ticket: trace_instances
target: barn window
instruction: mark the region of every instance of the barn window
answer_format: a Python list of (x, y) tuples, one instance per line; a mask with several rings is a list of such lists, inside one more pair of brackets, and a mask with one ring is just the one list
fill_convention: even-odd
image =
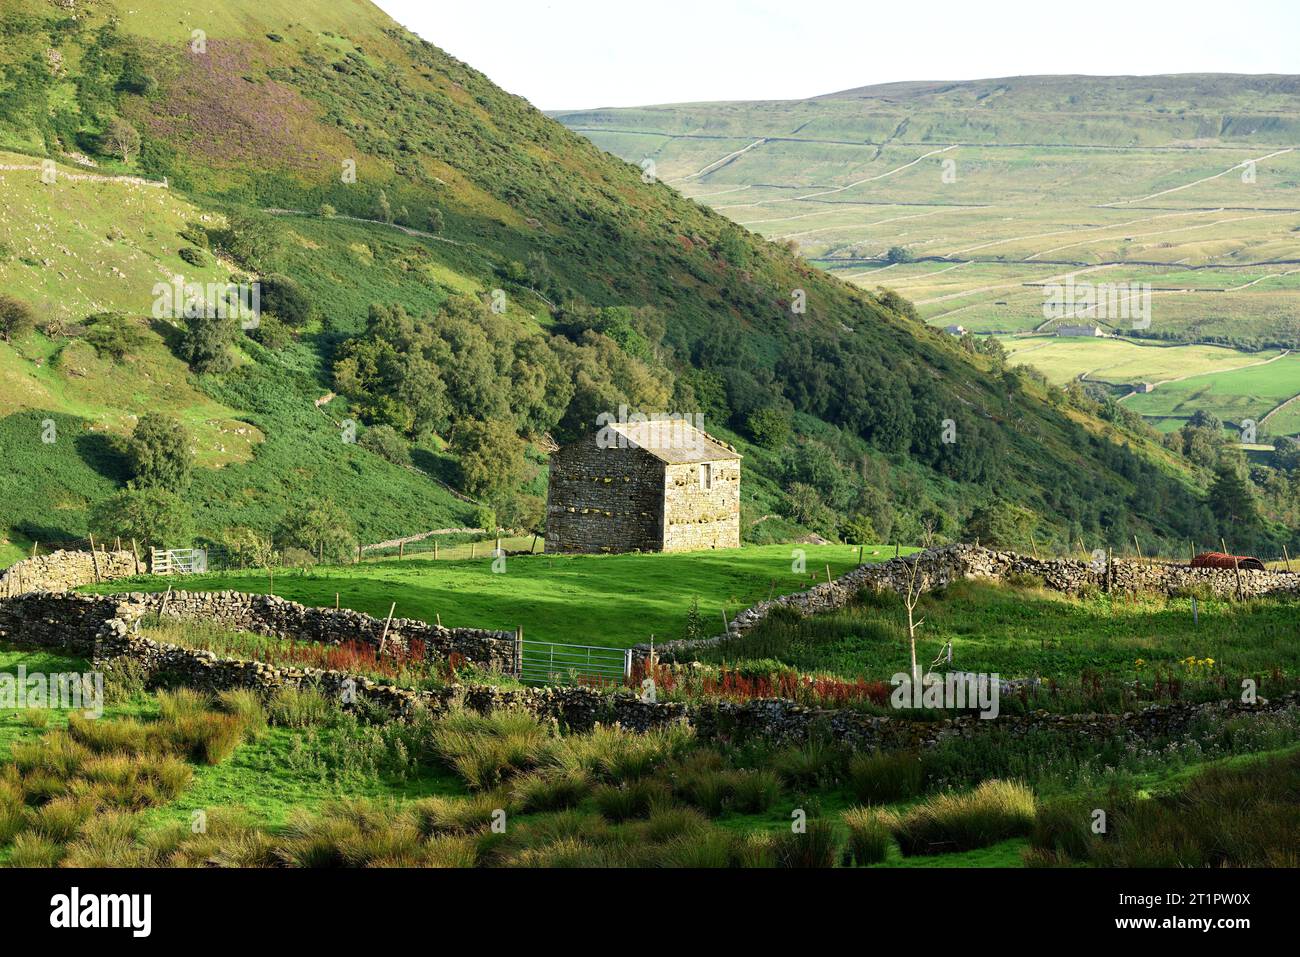
[(713, 480), (712, 465), (708, 463), (704, 463), (699, 466), (699, 485), (702, 490), (712, 490)]

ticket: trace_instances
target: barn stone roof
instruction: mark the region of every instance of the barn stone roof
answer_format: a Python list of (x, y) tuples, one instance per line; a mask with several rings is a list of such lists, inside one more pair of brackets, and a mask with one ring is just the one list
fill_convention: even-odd
[(612, 422), (603, 428), (610, 430), (605, 436), (607, 440), (614, 435), (626, 440), (626, 447), (639, 448), (667, 464), (688, 464), (741, 459), (741, 455), (732, 447), (716, 439), (682, 419), (642, 422)]

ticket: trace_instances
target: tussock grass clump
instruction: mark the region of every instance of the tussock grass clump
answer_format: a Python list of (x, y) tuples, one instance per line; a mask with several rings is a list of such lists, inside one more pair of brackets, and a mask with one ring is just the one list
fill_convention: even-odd
[(508, 803), (503, 796), (491, 792), (473, 795), (467, 798), (438, 796), (423, 799), (411, 805), (411, 811), (422, 834), (426, 837), (442, 834), (465, 834), (480, 831), (489, 826), (496, 811), (505, 809)]
[(247, 736), (247, 729), (241, 716), (211, 712), (194, 713), (180, 713), (172, 719), (159, 722), (155, 730), (159, 742), (164, 748), (184, 755), (194, 761), (211, 765), (219, 764), (231, 755)]
[(160, 719), (165, 722), (178, 722), (206, 716), (211, 709), (212, 699), (207, 695), (189, 688), (183, 687), (171, 690), (159, 691), (157, 697)]
[(96, 753), (115, 753), (138, 754), (148, 749), (151, 729), (149, 725), (134, 719), (119, 719), (109, 720), (85, 718), (77, 713), (69, 714), (68, 732), (77, 741)]
[(842, 819), (849, 831), (848, 850), (854, 863), (858, 866), (879, 863), (885, 860), (892, 842), (892, 830), (897, 824), (896, 815), (882, 809), (869, 807), (850, 808), (842, 814)]
[(773, 806), (780, 797), (781, 785), (779, 777), (773, 771), (761, 770), (740, 770), (732, 773), (731, 784), (731, 800), (733, 810), (741, 813), (754, 814), (764, 812)]
[(630, 781), (623, 785), (607, 784), (599, 786), (592, 791), (593, 800), (601, 815), (611, 822), (618, 823), (634, 819), (647, 818), (655, 806), (670, 804), (670, 791), (666, 784), (654, 780), (641, 779)]
[(587, 797), (591, 789), (591, 782), (586, 772), (581, 770), (554, 768), (545, 768), (514, 778), (511, 787), (511, 803), (516, 810), (523, 813), (558, 810), (575, 806)]
[(805, 830), (801, 833), (790, 831), (783, 832), (772, 839), (772, 849), (775, 865), (782, 868), (829, 868), (834, 866), (840, 855), (840, 839), (831, 823), (821, 819), (814, 819), (806, 822)]
[(787, 748), (773, 754), (770, 761), (772, 770), (776, 772), (787, 787), (796, 790), (813, 790), (822, 785), (833, 782), (839, 765), (839, 755), (829, 747), (817, 744), (810, 744), (801, 748)]
[(249, 736), (255, 738), (260, 737), (267, 727), (268, 718), (261, 699), (258, 694), (250, 689), (235, 689), (220, 692), (217, 697), (217, 707), (223, 712), (238, 718)]
[(311, 687), (286, 686), (277, 690), (266, 705), (266, 712), (272, 724), (293, 729), (303, 729), (318, 726), (326, 722), (334, 710), (334, 706), (318, 689)]
[(65, 732), (52, 732), (39, 739), (31, 741), (15, 741), (11, 747), (12, 759), (19, 772), (23, 774), (42, 772), (66, 778), (75, 775), (81, 767), (91, 756), (91, 750)]
[(66, 843), (76, 836), (81, 828), (96, 810), (94, 801), (86, 797), (63, 796), (54, 799), (43, 805), (30, 814), (30, 827), (35, 834), (48, 840), (61, 844)]
[(741, 839), (729, 831), (717, 827), (703, 831), (684, 835), (665, 845), (661, 859), (663, 866), (677, 868), (722, 869), (742, 866), (743, 852)]
[(730, 801), (734, 793), (734, 774), (728, 770), (711, 769), (688, 770), (677, 780), (674, 790), (679, 799), (712, 817), (719, 816)]
[(708, 819), (695, 809), (672, 806), (659, 806), (653, 808), (647, 821), (641, 826), (641, 830), (647, 840), (654, 843), (663, 843), (672, 839), (690, 835), (703, 831), (709, 827)]
[(57, 867), (62, 859), (65, 852), (62, 845), (42, 835), (28, 832), (20, 834), (15, 838), (8, 865), (18, 868), (30, 868), (47, 869)]
[(909, 855), (947, 853), (985, 847), (1010, 838), (1029, 834), (1033, 825), (1036, 807), (1032, 791), (1018, 781), (989, 780), (981, 784), (972, 792), (939, 794), (912, 808), (898, 818), (894, 833), (904, 853)]
[(855, 754), (849, 760), (847, 771), (849, 787), (859, 801), (869, 804), (884, 804), (907, 800), (918, 796), (923, 790), (924, 769), (920, 755), (913, 752), (902, 751), (885, 753)]

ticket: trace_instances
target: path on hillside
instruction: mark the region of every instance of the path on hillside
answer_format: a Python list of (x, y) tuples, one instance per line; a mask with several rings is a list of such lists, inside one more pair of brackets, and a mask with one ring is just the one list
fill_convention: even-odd
[(688, 175), (678, 182), (682, 182), (709, 174), (729, 164), (746, 153), (767, 142), (767, 138), (759, 138), (749, 145), (709, 164), (697, 172)]
[[(115, 175), (91, 173), (78, 173), (56, 170), (55, 179), (76, 182), (120, 183), (126, 185), (135, 185), (166, 189), (170, 188), (167, 180), (157, 181), (131, 175)], [(44, 165), (13, 164), (0, 164), (0, 172), (31, 172), (44, 173)]]
[(261, 212), (275, 216), (288, 216), (293, 215), (307, 217), (335, 219), (389, 227), (413, 237), (429, 239), (461, 247), (468, 247), (472, 245), (396, 223), (341, 214), (326, 217), (321, 214), (305, 210), (278, 208), (263, 208)]

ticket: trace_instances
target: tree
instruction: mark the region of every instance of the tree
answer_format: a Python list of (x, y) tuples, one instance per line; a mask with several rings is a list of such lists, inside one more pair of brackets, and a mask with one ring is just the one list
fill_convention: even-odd
[(749, 415), (747, 425), (750, 433), (758, 444), (770, 450), (780, 450), (787, 443), (792, 431), (792, 415), (789, 409), (782, 406), (772, 405), (757, 410)]
[(159, 413), (146, 413), (139, 421), (128, 444), (127, 453), (136, 488), (161, 487), (176, 491), (182, 491), (189, 486), (195, 457), (189, 446), (189, 438), (180, 421), (173, 417)]
[(296, 280), (281, 274), (272, 274), (261, 280), (261, 295), (260, 304), (263, 311), (273, 314), (291, 326), (299, 327), (307, 323), (313, 316), (313, 305), (311, 299)]
[(378, 195), (376, 206), (376, 215), (378, 219), (385, 223), (392, 223), (394, 218), (391, 205), (385, 191), (381, 189)]
[(115, 117), (109, 124), (104, 136), (104, 141), (107, 147), (113, 152), (121, 155), (124, 163), (129, 163), (131, 155), (139, 151), (141, 144), (141, 139), (139, 133), (130, 123), (119, 117)]
[(107, 356), (115, 362), (121, 362), (130, 354), (142, 347), (146, 340), (143, 330), (122, 313), (101, 313), (88, 318), (87, 323), (88, 327), (83, 339), (95, 349), (98, 354)]
[(886, 255), (887, 260), (891, 263), (909, 263), (915, 261), (915, 254), (908, 248), (896, 245), (890, 247)]
[(1032, 543), (1033, 531), (1037, 523), (1035, 514), (1026, 508), (1007, 502), (997, 502), (975, 509), (965, 526), (965, 536), (969, 539), (978, 540), (981, 545), (1014, 549), (1029, 547)]
[(431, 207), (428, 213), (426, 228), (428, 232), (435, 234), (440, 234), (445, 228), (445, 219), (444, 215), (440, 209), (436, 207)]
[(922, 677), (916, 651), (916, 633), (924, 623), (925, 619), (915, 620), (915, 611), (921, 596), (929, 588), (929, 576), (920, 570), (920, 556), (913, 556), (906, 562), (906, 585), (905, 604), (907, 615), (912, 682), (913, 690), (921, 687)]
[(187, 318), (180, 346), (181, 355), (197, 373), (222, 373), (232, 369), (234, 362), (229, 348), (235, 339), (237, 327), (235, 320), (229, 317), (209, 316), (200, 311), (198, 315)]
[(327, 498), (302, 502), (285, 513), (275, 534), (276, 544), (282, 549), (301, 549), (321, 561), (343, 561), (352, 556), (356, 546), (353, 521), (347, 513)]
[(218, 236), (219, 245), (239, 263), (248, 269), (260, 272), (268, 272), (271, 261), (284, 245), (284, 235), (279, 225), (267, 215), (236, 210), (227, 216), (227, 227)]
[(454, 445), (459, 456), (461, 487), (467, 494), (495, 501), (501, 499), (520, 485), (524, 477), (526, 462), (524, 454), (525, 445), (508, 423), (498, 420), (471, 420), (458, 427)]
[(408, 444), (390, 425), (378, 425), (367, 429), (361, 436), (359, 443), (365, 449), (397, 465), (405, 466), (410, 464), (410, 452)]
[(31, 332), (35, 326), (36, 316), (34, 310), (25, 302), (7, 294), (0, 293), (0, 333), (6, 342), (10, 342)]
[(89, 524), (99, 535), (101, 540), (118, 539), (138, 542), (142, 548), (170, 548), (186, 545), (192, 533), (192, 515), (188, 506), (178, 495), (162, 487), (129, 488), (95, 504), (90, 511)]
[(1216, 478), (1209, 492), (1208, 503), (1221, 528), (1241, 530), (1256, 524), (1258, 517), (1256, 505), (1248, 483), (1236, 469), (1226, 465), (1217, 470)]

